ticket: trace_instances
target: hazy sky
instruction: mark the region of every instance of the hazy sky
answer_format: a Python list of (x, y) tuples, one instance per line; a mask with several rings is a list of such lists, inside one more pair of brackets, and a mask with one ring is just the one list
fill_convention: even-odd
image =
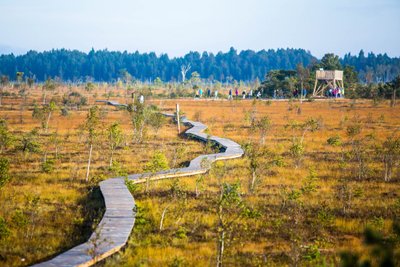
[(347, 51), (357, 55), (360, 49), (377, 53), (387, 53), (391, 56), (400, 56), (400, 0), (218, 0), (204, 0), (200, 1), (182, 0), (41, 0), (0, 0), (0, 52), (24, 52), (31, 49), (42, 51), (54, 48), (66, 48), (87, 51), (92, 48), (97, 49), (121, 50), (145, 52), (167, 53), (171, 56), (180, 56), (190, 51), (208, 51), (212, 52), (227, 51), (232, 46), (239, 50), (250, 49), (257, 50), (273, 48), (303, 48), (312, 52), (317, 58), (330, 51), (343, 56)]

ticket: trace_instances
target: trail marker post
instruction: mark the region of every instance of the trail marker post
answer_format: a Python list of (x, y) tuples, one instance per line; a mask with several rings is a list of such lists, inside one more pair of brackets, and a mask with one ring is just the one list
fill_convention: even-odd
[(177, 102), (176, 107), (176, 117), (178, 132), (178, 136), (180, 133), (180, 112), (179, 105)]

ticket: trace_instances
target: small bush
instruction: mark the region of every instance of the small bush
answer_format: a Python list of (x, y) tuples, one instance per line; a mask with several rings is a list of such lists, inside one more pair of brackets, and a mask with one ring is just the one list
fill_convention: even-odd
[(327, 139), (327, 143), (332, 146), (339, 146), (343, 143), (342, 142), (339, 136), (337, 135), (335, 136), (333, 136)]
[(187, 230), (183, 227), (178, 227), (180, 228), (176, 231), (175, 236), (179, 239), (186, 239), (187, 237)]
[(0, 188), (4, 186), (10, 179), (9, 170), (9, 160), (5, 158), (0, 158)]
[(61, 115), (65, 117), (67, 117), (69, 115), (69, 111), (66, 107), (62, 107), (64, 108), (61, 108)]
[(6, 238), (10, 235), (10, 231), (8, 226), (4, 218), (2, 217), (0, 217), (0, 240), (2, 240)]
[(135, 182), (126, 178), (125, 180), (125, 184), (130, 192), (133, 194), (134, 193), (138, 190), (138, 184), (134, 183)]
[(54, 170), (54, 166), (55, 164), (54, 160), (48, 159), (44, 162), (43, 162), (41, 167), (42, 171), (46, 173), (50, 173)]

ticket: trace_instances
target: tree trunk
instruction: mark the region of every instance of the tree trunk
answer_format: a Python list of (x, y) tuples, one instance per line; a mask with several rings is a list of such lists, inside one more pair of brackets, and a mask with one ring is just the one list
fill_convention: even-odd
[(51, 116), (51, 113), (53, 112), (49, 112), (48, 117), (46, 122), (45, 133), (49, 132), (48, 131), (48, 127)]
[(160, 221), (159, 231), (161, 232), (163, 228), (163, 223), (165, 216), (165, 215), (167, 211), (168, 207), (169, 206), (165, 207), (162, 213)]
[(217, 263), (216, 267), (222, 267), (223, 261), (224, 248), (225, 238), (225, 230), (221, 230), (220, 235), (218, 241), (218, 248)]
[(196, 181), (195, 188), (195, 193), (197, 199), (199, 196), (198, 184)]
[(261, 144), (264, 145), (265, 143), (265, 138), (266, 134), (265, 133), (261, 133)]
[(111, 155), (109, 165), (110, 169), (112, 167), (113, 157), (114, 149), (111, 149)]
[(90, 181), (89, 180), (90, 166), (91, 162), (92, 152), (93, 145), (91, 144), (90, 143), (89, 155), (87, 168), (86, 177), (86, 182)]
[(392, 174), (393, 164), (394, 166), (392, 158), (387, 158), (385, 161), (385, 165), (384, 163), (385, 169), (385, 174), (384, 181), (387, 182), (391, 180)]
[(250, 190), (253, 194), (254, 190), (254, 189), (257, 176), (256, 177), (256, 173), (253, 169), (252, 174), (252, 178)]
[(46, 103), (46, 93), (48, 92), (44, 91), (43, 98), (43, 105), (47, 104)]

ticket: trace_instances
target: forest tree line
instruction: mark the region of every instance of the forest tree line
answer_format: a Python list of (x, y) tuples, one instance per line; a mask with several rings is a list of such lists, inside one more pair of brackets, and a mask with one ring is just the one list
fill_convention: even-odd
[[(259, 51), (247, 50), (239, 52), (232, 47), (228, 52), (208, 53), (191, 52), (182, 57), (170, 58), (167, 54), (143, 53), (136, 52), (132, 53), (101, 50), (96, 51), (92, 49), (89, 53), (73, 50), (60, 49), (42, 52), (30, 51), (23, 55), (16, 56), (12, 54), (0, 56), (0, 76), (6, 76), (11, 80), (17, 80), (16, 72), (23, 72), (26, 79), (30, 78), (37, 82), (42, 82), (50, 78), (57, 79), (67, 82), (85, 82), (89, 81), (106, 82), (114, 82), (128, 74), (132, 79), (151, 82), (158, 78), (165, 82), (178, 82), (190, 77), (190, 73), (197, 72), (203, 80), (212, 82), (216, 81), (223, 82), (264, 80), (265, 76), (269, 71), (278, 69), (287, 70), (294, 70), (300, 64), (311, 69), (321, 62), (309, 52), (303, 49), (293, 49), (263, 50)], [(353, 66), (358, 73), (359, 80), (363, 83), (372, 83), (389, 82), (400, 74), (400, 58), (392, 58), (385, 54), (364, 53), (362, 49), (358, 55), (347, 54), (339, 59), (342, 66)], [(183, 77), (182, 68), (186, 69), (187, 77)]]

